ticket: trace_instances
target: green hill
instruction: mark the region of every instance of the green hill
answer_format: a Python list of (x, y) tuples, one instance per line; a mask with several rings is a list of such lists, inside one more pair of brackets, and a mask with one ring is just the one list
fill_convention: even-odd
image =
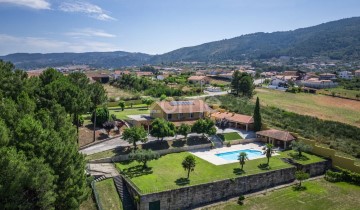
[(247, 58), (269, 58), (283, 56), (303, 57), (326, 56), (333, 59), (347, 59), (352, 60), (360, 58), (360, 17), (354, 17), (330, 22), (311, 27), (290, 31), (267, 33), (257, 33), (245, 35), (229, 39), (213, 42), (191, 47), (187, 47), (172, 51), (152, 58), (152, 62), (156, 62), (191, 61), (201, 61), (205, 62), (210, 61), (215, 62), (229, 60), (241, 60)]

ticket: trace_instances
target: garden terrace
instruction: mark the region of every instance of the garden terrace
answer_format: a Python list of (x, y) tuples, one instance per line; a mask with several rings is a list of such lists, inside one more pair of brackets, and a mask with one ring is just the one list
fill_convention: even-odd
[(231, 132), (229, 133), (223, 133), (217, 134), (221, 140), (226, 142), (229, 141), (239, 140), (244, 139), (238, 134), (240, 133), (235, 132)]
[(295, 191), (292, 186), (270, 192), (256, 196), (247, 197), (244, 202), (244, 205), (240, 206), (233, 200), (216, 206), (206, 207), (203, 209), (222, 210), (231, 210), (236, 209), (240, 210), (257, 209), (266, 209), (270, 210), (285, 209), (301, 210), (306, 209), (356, 209), (356, 206), (360, 206), (360, 200), (358, 196), (360, 193), (360, 187), (343, 182), (337, 183), (331, 183), (321, 179), (317, 180), (307, 181), (303, 184), (306, 188), (306, 191)]
[[(181, 163), (185, 157), (191, 153), (186, 152), (167, 154), (156, 160), (148, 162), (148, 168), (144, 169), (141, 164), (134, 161), (131, 161), (116, 163), (116, 167), (137, 187), (140, 193), (145, 194), (180, 188), (184, 186), (189, 186), (234, 178), (241, 176), (245, 176), (275, 170), (293, 167), (293, 166), (282, 161), (281, 158), (289, 158), (289, 152), (280, 153), (280, 155), (275, 156), (270, 159), (270, 168), (266, 169), (258, 166), (266, 164), (267, 160), (264, 158), (246, 161), (243, 172), (241, 169), (239, 163), (234, 163), (217, 166), (195, 156), (196, 162), (196, 166), (194, 171), (190, 173), (190, 179), (186, 180), (186, 171), (182, 168)], [(310, 155), (306, 154), (308, 163), (313, 162), (318, 162), (323, 161), (323, 159)], [(297, 161), (301, 163), (302, 159)]]

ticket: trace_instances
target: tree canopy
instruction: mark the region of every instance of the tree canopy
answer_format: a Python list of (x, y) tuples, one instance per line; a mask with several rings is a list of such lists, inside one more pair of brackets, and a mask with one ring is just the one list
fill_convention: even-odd
[(84, 156), (78, 153), (77, 133), (70, 116), (78, 115), (90, 108), (77, 97), (85, 97), (87, 102), (92, 93), (82, 94), (77, 84), (73, 83), (70, 79), (53, 69), (46, 70), (38, 77), (28, 78), (26, 72), (15, 70), (11, 63), (0, 61), (0, 74), (2, 75), (0, 85), (0, 94), (1, 98), (0, 107), (0, 166), (3, 170), (0, 179), (0, 209), (78, 209), (80, 205), (88, 196)]
[(215, 123), (211, 120), (212, 119), (207, 118), (205, 119), (200, 119), (195, 122), (191, 129), (192, 132), (195, 132), (199, 134), (203, 134), (204, 137), (204, 134), (211, 135), (217, 134), (216, 133)]
[(143, 142), (147, 142), (147, 134), (144, 128), (142, 126), (140, 127), (133, 127), (125, 129), (123, 133), (123, 139), (133, 145), (136, 150), (136, 142), (140, 141)]
[(175, 125), (171, 122), (165, 120), (161, 118), (157, 118), (152, 122), (151, 126), (152, 128), (150, 132), (151, 135), (158, 138), (159, 140), (161, 137), (162, 141), (164, 137), (173, 136), (175, 135)]

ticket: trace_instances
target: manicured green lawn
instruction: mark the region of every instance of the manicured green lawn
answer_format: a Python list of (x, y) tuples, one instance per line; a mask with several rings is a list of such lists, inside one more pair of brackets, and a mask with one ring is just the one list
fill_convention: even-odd
[(236, 132), (232, 132), (230, 133), (225, 133), (217, 134), (222, 140), (223, 141), (228, 141), (237, 140), (244, 139)]
[(290, 150), (282, 152), (281, 153), (282, 157), (288, 158), (292, 158), (296, 162), (302, 164), (309, 164), (324, 161), (324, 159), (323, 158), (316, 155), (306, 153), (302, 153), (302, 156), (300, 157), (298, 157), (298, 153), (294, 151)]
[(144, 114), (148, 114), (151, 112), (145, 107), (141, 106), (141, 108), (124, 109), (124, 111), (122, 111), (120, 107), (113, 107), (109, 108), (110, 115), (113, 114), (115, 114), (118, 119), (127, 119), (127, 115), (137, 115)]
[(102, 204), (103, 209), (110, 210), (123, 210), (122, 203), (116, 190), (114, 182), (112, 178), (102, 181), (98, 182), (95, 183), (95, 184), (97, 191), (99, 195), (100, 200)]
[(299, 210), (321, 210), (325, 209), (352, 210), (359, 209), (360, 204), (360, 200), (359, 196), (360, 192), (360, 187), (346, 183), (331, 183), (321, 179), (312, 181), (304, 182), (304, 186), (308, 189), (304, 191), (294, 191), (292, 187), (289, 187), (272, 192), (268, 192), (266, 195), (263, 195), (246, 198), (243, 206), (238, 205), (235, 200), (213, 207), (204, 209), (224, 210), (259, 210), (263, 209), (270, 210), (286, 209)]
[[(141, 165), (135, 161), (131, 162), (125, 162), (117, 163), (116, 166), (124, 172), (134, 183), (138, 187), (142, 193), (147, 193), (166, 190), (167, 189), (173, 189), (182, 187), (182, 186), (199, 184), (219, 180), (232, 178), (264, 172), (266, 171), (259, 168), (258, 165), (266, 163), (266, 158), (264, 158), (247, 161), (244, 167), (244, 171), (241, 171), (239, 163), (234, 163), (216, 166), (208, 162), (197, 157), (195, 157), (196, 161), (196, 166), (194, 171), (190, 175), (190, 179), (189, 183), (186, 179), (187, 172), (182, 167), (181, 163), (186, 156), (191, 153), (186, 152), (176, 153), (166, 155), (157, 160), (151, 161), (148, 163), (149, 169), (143, 169)], [(282, 155), (274, 156), (270, 159), (270, 170), (293, 167), (279, 159)]]

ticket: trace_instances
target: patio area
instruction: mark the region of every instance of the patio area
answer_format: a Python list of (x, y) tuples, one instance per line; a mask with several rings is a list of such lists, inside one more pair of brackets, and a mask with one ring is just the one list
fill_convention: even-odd
[[(237, 151), (242, 150), (251, 150), (263, 152), (264, 143), (254, 142), (254, 143), (250, 143), (234, 145), (230, 147), (225, 147), (213, 149), (212, 150), (208, 149), (202, 149), (190, 151), (190, 153), (202, 159), (215, 165), (220, 165), (239, 162), (238, 161), (237, 159), (231, 160), (227, 160), (223, 158), (218, 156), (219, 154), (231, 152)], [(254, 159), (265, 158), (266, 156), (262, 154), (254, 157), (249, 157), (250, 160)], [(274, 153), (273, 156), (278, 155), (277, 153)]]

